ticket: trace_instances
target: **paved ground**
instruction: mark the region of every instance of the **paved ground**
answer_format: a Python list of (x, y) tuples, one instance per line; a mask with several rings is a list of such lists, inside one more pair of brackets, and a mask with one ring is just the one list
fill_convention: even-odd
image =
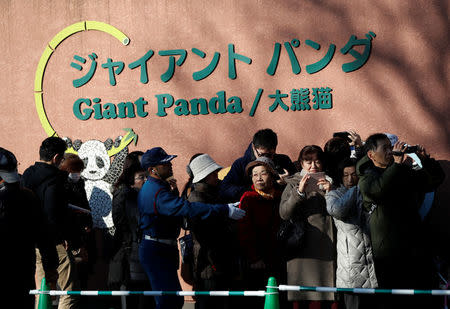
[(194, 309), (195, 305), (194, 303), (188, 303), (186, 301), (183, 307), (183, 309)]

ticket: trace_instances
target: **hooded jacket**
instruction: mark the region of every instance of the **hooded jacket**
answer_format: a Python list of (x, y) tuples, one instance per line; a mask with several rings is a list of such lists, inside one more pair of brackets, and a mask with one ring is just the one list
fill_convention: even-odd
[(35, 193), (39, 200), (49, 225), (50, 235), (53, 235), (55, 244), (59, 244), (66, 240), (71, 240), (73, 237), (74, 228), (68, 219), (68, 204), (65, 192), (64, 184), (67, 177), (67, 173), (59, 170), (58, 168), (52, 165), (41, 162), (35, 162), (35, 164), (26, 169), (22, 177), (23, 185)]
[[(243, 194), (247, 191), (251, 191), (251, 181), (245, 172), (246, 165), (256, 159), (256, 158), (253, 152), (253, 143), (250, 143), (244, 154), (244, 156), (234, 161), (229, 171), (221, 184), (219, 193), (222, 199), (231, 202), (239, 201)], [(274, 163), (276, 169), (286, 169), (291, 176), (296, 173), (296, 168), (289, 157), (283, 154), (275, 154), (272, 160)]]

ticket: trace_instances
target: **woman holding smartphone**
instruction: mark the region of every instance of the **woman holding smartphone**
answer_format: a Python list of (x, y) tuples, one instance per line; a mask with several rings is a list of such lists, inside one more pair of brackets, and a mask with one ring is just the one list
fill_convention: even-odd
[[(324, 154), (321, 148), (315, 145), (308, 145), (301, 150), (298, 160), (302, 167), (301, 171), (286, 179), (287, 185), (283, 192), (280, 205), (280, 217), (285, 220), (301, 220), (305, 223), (303, 241), (294, 258), (287, 261), (287, 271), (288, 285), (315, 286), (326, 286), (331, 287), (335, 286), (336, 250), (335, 234), (332, 217), (327, 212), (324, 194), (332, 189), (332, 179), (324, 174)], [(308, 308), (338, 308), (334, 293), (302, 292), (288, 291), (288, 300), (293, 302), (293, 309)]]

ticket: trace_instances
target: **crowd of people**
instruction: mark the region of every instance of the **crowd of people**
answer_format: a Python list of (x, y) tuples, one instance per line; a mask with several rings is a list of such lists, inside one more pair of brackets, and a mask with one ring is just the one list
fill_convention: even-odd
[[(181, 193), (172, 170), (172, 162), (177, 156), (168, 154), (160, 147), (128, 153), (124, 163), (122, 173), (112, 188), (112, 213), (115, 229), (113, 251), (110, 258), (108, 282), (111, 289), (181, 291), (178, 270), (180, 266), (178, 239), (183, 228), (193, 239), (192, 259), (186, 261), (194, 290), (264, 290), (268, 277), (275, 277), (279, 284), (352, 288), (395, 288), (432, 289), (438, 286), (435, 267), (437, 255), (443, 262), (449, 258), (434, 249), (428, 238), (427, 224), (419, 210), (434, 200), (429, 198), (446, 177), (439, 163), (428, 155), (424, 147), (407, 145), (392, 134), (376, 133), (363, 140), (355, 131), (341, 132), (326, 142), (323, 148), (315, 144), (301, 147), (297, 161), (293, 162), (287, 155), (277, 153), (278, 135), (270, 129), (256, 131), (243, 156), (234, 161), (223, 180), (219, 180), (219, 171), (224, 169), (207, 153), (194, 154), (186, 168), (189, 178)], [(15, 155), (0, 147), (0, 235), (2, 251), (11, 253), (0, 255), (0, 270), (10, 281), (1, 283), (0, 295), (21, 301), (19, 308), (32, 308), (35, 298), (25, 295), (45, 278), (52, 289), (73, 290), (86, 289), (88, 275), (94, 271), (92, 261), (95, 257), (95, 240), (92, 236), (92, 220), (81, 174), (85, 164), (76, 154), (65, 154), (67, 146), (65, 141), (57, 137), (49, 137), (42, 142), (39, 151), (39, 160), (19, 175)], [(345, 293), (290, 291), (280, 295), (281, 308), (307, 309), (326, 308), (438, 308), (434, 299), (424, 296), (373, 295)], [(195, 298), (197, 309), (262, 308), (265, 300), (255, 297), (216, 297), (200, 296)], [(134, 296), (127, 299), (128, 308), (182, 309), (184, 301), (180, 296)], [(59, 308), (81, 308), (80, 298), (73, 295), (59, 297)], [(295, 238), (295, 243), (285, 241), (286, 237)]]

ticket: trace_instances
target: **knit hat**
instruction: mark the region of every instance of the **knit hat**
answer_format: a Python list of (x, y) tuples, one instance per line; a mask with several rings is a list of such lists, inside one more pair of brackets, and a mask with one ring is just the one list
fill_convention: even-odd
[(142, 168), (146, 170), (150, 167), (152, 167), (169, 162), (174, 159), (178, 155), (169, 155), (160, 147), (154, 147), (154, 148), (147, 150), (143, 155), (141, 160), (141, 164)]
[(279, 175), (278, 174), (275, 170), (274, 163), (270, 158), (266, 157), (258, 157), (257, 159), (249, 163), (248, 164), (245, 169), (246, 173), (246, 175), (250, 176), (250, 174), (254, 167), (259, 166), (265, 166), (268, 170), (271, 173), (275, 176)]
[(0, 177), (7, 183), (14, 183), (19, 181), (19, 176), (17, 170), (17, 162), (16, 158), (13, 153), (5, 149), (0, 147)]
[(216, 170), (222, 169), (223, 167), (219, 165), (207, 154), (203, 154), (193, 159), (189, 165), (194, 177), (192, 183), (196, 183), (200, 181)]

